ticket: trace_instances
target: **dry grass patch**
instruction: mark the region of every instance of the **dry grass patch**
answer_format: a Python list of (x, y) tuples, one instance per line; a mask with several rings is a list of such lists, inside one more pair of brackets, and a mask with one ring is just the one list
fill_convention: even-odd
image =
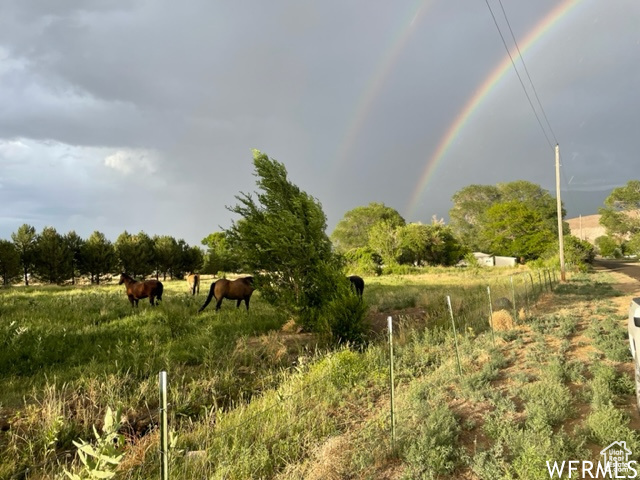
[(506, 331), (514, 329), (514, 321), (512, 315), (506, 310), (499, 310), (492, 313), (492, 323), (494, 330), (499, 331)]

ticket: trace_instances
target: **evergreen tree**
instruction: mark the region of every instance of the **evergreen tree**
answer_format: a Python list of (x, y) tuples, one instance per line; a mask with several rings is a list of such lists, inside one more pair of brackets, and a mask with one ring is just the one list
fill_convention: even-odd
[(0, 276), (5, 286), (10, 285), (15, 279), (20, 277), (21, 271), (20, 254), (15, 245), (15, 244), (7, 240), (0, 240)]
[(35, 228), (27, 224), (23, 224), (17, 231), (11, 234), (11, 238), (19, 253), (21, 266), (23, 271), (25, 285), (29, 286), (29, 275), (33, 266), (34, 258), (35, 242), (37, 237)]
[(236, 197), (240, 204), (228, 209), (241, 217), (227, 232), (232, 248), (240, 253), (247, 266), (259, 275), (259, 285), (262, 297), (275, 304), (289, 308), (298, 313), (303, 323), (314, 329), (321, 310), (334, 298), (337, 284), (346, 283), (338, 257), (333, 253), (331, 243), (325, 232), (326, 218), (319, 202), (289, 181), (284, 165), (254, 149), (254, 166), (260, 191), (254, 200), (253, 195), (242, 193)]

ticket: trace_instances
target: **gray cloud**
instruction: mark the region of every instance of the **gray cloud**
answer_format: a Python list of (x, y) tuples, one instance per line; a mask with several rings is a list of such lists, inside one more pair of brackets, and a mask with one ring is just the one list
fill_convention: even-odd
[[(190, 2), (185, 5), (167, 1), (149, 2), (17, 1), (4, 2), (0, 25), (0, 90), (4, 98), (0, 110), (0, 238), (7, 238), (23, 222), (86, 234), (98, 229), (113, 238), (124, 230), (173, 235), (195, 245), (210, 232), (229, 225), (236, 194), (255, 190), (250, 151), (255, 147), (286, 164), (292, 180), (322, 202), (331, 229), (347, 210), (374, 201), (384, 202), (409, 217), (409, 203), (427, 163), (457, 116), (506, 54), (486, 6), (434, 0), (411, 4), (372, 5), (366, 2)], [(625, 0), (616, 9), (594, 2), (576, 5), (524, 54), (527, 65), (562, 150), (564, 177), (573, 179), (567, 189), (606, 189), (634, 178), (639, 126), (640, 35), (637, 29), (640, 8), (635, 1)], [(445, 218), (454, 192), (471, 183), (490, 184), (524, 178), (552, 190), (555, 184), (552, 154), (514, 73), (508, 72), (466, 122), (436, 168), (409, 220), (429, 222), (433, 214)], [(522, 40), (559, 2), (545, 0), (524, 5), (505, 5), (516, 37)], [(152, 197), (154, 207), (143, 214), (130, 210), (129, 202)]]

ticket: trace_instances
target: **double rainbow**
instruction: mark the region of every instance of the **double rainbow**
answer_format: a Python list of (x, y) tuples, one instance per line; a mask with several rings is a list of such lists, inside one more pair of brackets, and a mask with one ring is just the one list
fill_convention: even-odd
[[(510, 56), (506, 54), (503, 59), (477, 89), (442, 137), (436, 149), (428, 160), (417, 184), (412, 193), (408, 206), (406, 210), (409, 216), (413, 214), (420, 199), (435, 172), (436, 168), (445, 156), (454, 141), (459, 135), (473, 114), (512, 66)], [(544, 17), (526, 36), (524, 40), (519, 43), (521, 53), (525, 52), (531, 47), (546, 33), (583, 0), (564, 0)], [(516, 56), (512, 55), (515, 61)]]

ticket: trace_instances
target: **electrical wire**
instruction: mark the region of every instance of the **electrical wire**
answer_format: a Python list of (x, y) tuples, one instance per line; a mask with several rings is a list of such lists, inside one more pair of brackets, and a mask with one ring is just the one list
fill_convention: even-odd
[(554, 139), (556, 144), (559, 143), (555, 134), (551, 126), (543, 106), (541, 102), (534, 84), (532, 79), (530, 75), (514, 34), (502, 2), (501, 0), (498, 0), (501, 7), (502, 12), (514, 43), (532, 89), (540, 109), (545, 120), (549, 130)]
[(484, 0), (490, 12), (497, 30), (502, 40), (504, 46), (511, 61), (512, 65), (521, 85), (529, 103), (533, 112), (544, 135), (550, 147), (554, 150), (554, 146), (548, 136), (546, 129), (545, 129), (528, 92), (520, 74), (515, 64), (515, 62), (506, 42), (496, 18), (492, 8), (491, 7), (488, 0)]

